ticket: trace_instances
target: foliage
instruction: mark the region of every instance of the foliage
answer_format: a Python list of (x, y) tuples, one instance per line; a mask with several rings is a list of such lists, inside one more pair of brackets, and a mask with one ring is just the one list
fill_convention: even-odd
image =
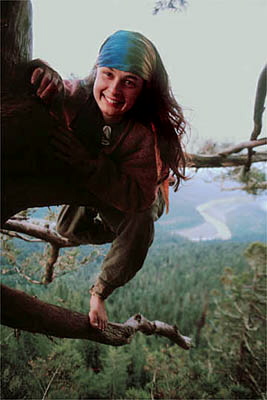
[[(32, 251), (28, 252), (28, 246), (21, 243), (21, 240), (14, 240), (7, 235), (0, 234), (0, 239), (2, 244), (1, 263), (2, 268), (1, 271), (2, 275), (12, 276), (16, 272), (23, 278), (34, 284), (46, 284), (46, 268), (51, 252), (51, 246), (50, 244), (38, 241), (34, 247), (32, 242), (31, 245)], [(91, 251), (86, 254), (78, 247), (67, 249), (62, 249), (55, 265), (56, 272), (52, 275), (54, 279), (73, 272), (79, 269), (100, 260), (104, 256), (103, 249), (90, 246)]]
[[(137, 335), (131, 345), (120, 348), (114, 348), (92, 342), (66, 339), (50, 339), (44, 336), (21, 332), (15, 337), (11, 329), (2, 326), (1, 354), (2, 358), (1, 378), (2, 382), (2, 398), (32, 399), (43, 398), (44, 394), (46, 399), (152, 399), (175, 399), (248, 398), (257, 399), (264, 396), (264, 362), (265, 334), (263, 322), (264, 301), (262, 269), (265, 261), (264, 246), (260, 243), (250, 245), (242, 256), (247, 244), (231, 242), (205, 242), (193, 243), (164, 234), (156, 240), (143, 268), (129, 284), (115, 292), (106, 303), (111, 320), (122, 322), (135, 313), (140, 311), (151, 320), (160, 319), (170, 323), (176, 323), (183, 334), (194, 337), (195, 348), (187, 352), (161, 338)], [(88, 312), (88, 288), (98, 267), (94, 261), (58, 279), (47, 287), (32, 285), (14, 275), (3, 274), (3, 282), (36, 295), (45, 301), (53, 302), (83, 312)], [(245, 324), (249, 324), (250, 331), (246, 331)], [(237, 315), (238, 319), (224, 314)], [(86, 253), (87, 245), (81, 252)], [(82, 260), (84, 253), (77, 258)], [(30, 250), (27, 256), (30, 261)]]
[(250, 269), (241, 274), (235, 274), (232, 268), (225, 268), (222, 278), (224, 289), (222, 293), (213, 292), (216, 308), (213, 319), (210, 323), (209, 340), (212, 350), (217, 353), (220, 363), (218, 366), (215, 362), (214, 368), (221, 374), (223, 379), (227, 379), (235, 389), (239, 388), (244, 389), (251, 395), (254, 393), (263, 399), (266, 386), (266, 327), (265, 323), (266, 299), (266, 247), (261, 243), (253, 243), (246, 249), (245, 253)]
[(260, 183), (266, 182), (267, 178), (266, 173), (263, 168), (257, 167), (251, 167), (249, 171), (244, 174), (244, 167), (238, 167), (234, 168), (230, 168), (221, 174), (221, 179), (225, 180), (232, 179), (239, 183), (246, 184), (245, 189), (248, 193), (256, 195), (267, 188), (258, 187)]
[(169, 10), (174, 11), (181, 11), (187, 6), (188, 2), (189, 1), (183, 0), (159, 0), (161, 1), (156, 1), (153, 12), (153, 14), (158, 14), (159, 11)]

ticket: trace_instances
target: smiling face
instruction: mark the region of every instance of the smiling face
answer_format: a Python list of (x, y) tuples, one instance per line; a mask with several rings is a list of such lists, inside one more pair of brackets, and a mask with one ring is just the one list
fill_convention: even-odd
[(119, 122), (125, 113), (133, 107), (142, 90), (144, 81), (142, 78), (135, 74), (108, 67), (98, 67), (93, 90), (94, 97), (102, 113), (105, 122), (110, 123), (115, 123)]

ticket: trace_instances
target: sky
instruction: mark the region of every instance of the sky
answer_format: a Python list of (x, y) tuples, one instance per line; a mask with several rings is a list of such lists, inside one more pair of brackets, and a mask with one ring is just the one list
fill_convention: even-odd
[[(33, 57), (45, 60), (65, 78), (73, 76), (80, 78), (87, 76), (97, 57), (99, 47), (108, 36), (119, 29), (139, 31), (149, 38), (157, 47), (170, 78), (171, 86), (177, 100), (183, 108), (190, 127), (187, 142), (187, 149), (197, 149), (206, 139), (222, 143), (237, 143), (248, 140), (253, 128), (253, 111), (257, 81), (260, 73), (266, 62), (267, 12), (267, 0), (188, 0), (188, 7), (182, 12), (174, 12), (166, 10), (153, 15), (153, 6), (157, 0), (32, 0), (33, 8)], [(266, 114), (264, 126), (261, 136), (266, 136)]]

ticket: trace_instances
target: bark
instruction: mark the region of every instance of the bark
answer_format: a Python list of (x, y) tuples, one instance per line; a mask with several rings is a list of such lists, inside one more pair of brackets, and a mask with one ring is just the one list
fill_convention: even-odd
[(15, 72), (16, 66), (20, 63), (28, 62), (32, 57), (32, 9), (31, 2), (28, 0), (20, 1), (22, 0), (1, 0), (1, 64), (2, 84), (5, 85), (11, 78)]
[(122, 346), (130, 343), (134, 335), (139, 331), (146, 335), (154, 334), (165, 337), (186, 350), (191, 347), (191, 339), (181, 335), (177, 327), (169, 325), (159, 321), (149, 321), (139, 314), (132, 317), (123, 324), (113, 323), (108, 323), (108, 327), (104, 332), (90, 326), (88, 314), (87, 315), (54, 305), (43, 302), (35, 297), (18, 290), (12, 289), (2, 285), (1, 293), (2, 297), (2, 324), (14, 328), (28, 331), (34, 333), (40, 333), (61, 338), (84, 339), (90, 340), (114, 346)]
[(50, 254), (46, 263), (46, 268), (45, 279), (44, 284), (48, 284), (52, 282), (53, 280), (54, 266), (58, 258), (59, 254), (59, 247), (53, 244), (52, 243), (50, 250)]

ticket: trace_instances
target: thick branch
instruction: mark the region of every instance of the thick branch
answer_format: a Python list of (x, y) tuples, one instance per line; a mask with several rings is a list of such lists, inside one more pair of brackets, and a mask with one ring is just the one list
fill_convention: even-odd
[(42, 225), (38, 225), (28, 221), (14, 218), (11, 218), (4, 223), (3, 229), (21, 233), (26, 234), (50, 243), (56, 247), (60, 248), (69, 247), (73, 247), (79, 245), (79, 244), (59, 235), (54, 229), (52, 229), (48, 222)]
[(164, 336), (184, 349), (189, 349), (191, 346), (191, 340), (181, 335), (177, 327), (169, 325), (159, 321), (152, 322), (147, 320), (139, 314), (131, 318), (123, 324), (109, 323), (105, 331), (101, 331), (95, 328), (90, 325), (88, 315), (83, 314), (67, 309), (40, 301), (40, 300), (21, 291), (15, 290), (2, 285), (2, 319), (1, 323), (12, 328), (24, 330), (34, 333), (39, 333), (62, 338), (86, 339), (114, 346), (121, 346), (130, 343), (134, 335), (139, 331), (147, 335), (155, 334), (160, 336)]
[[(188, 154), (188, 158), (187, 165), (188, 167), (203, 168), (228, 167), (241, 166), (247, 163), (247, 155), (231, 156), (226, 157), (218, 154), (212, 155), (208, 155)], [(260, 152), (252, 154), (252, 162), (267, 162), (267, 153), (261, 153)]]

